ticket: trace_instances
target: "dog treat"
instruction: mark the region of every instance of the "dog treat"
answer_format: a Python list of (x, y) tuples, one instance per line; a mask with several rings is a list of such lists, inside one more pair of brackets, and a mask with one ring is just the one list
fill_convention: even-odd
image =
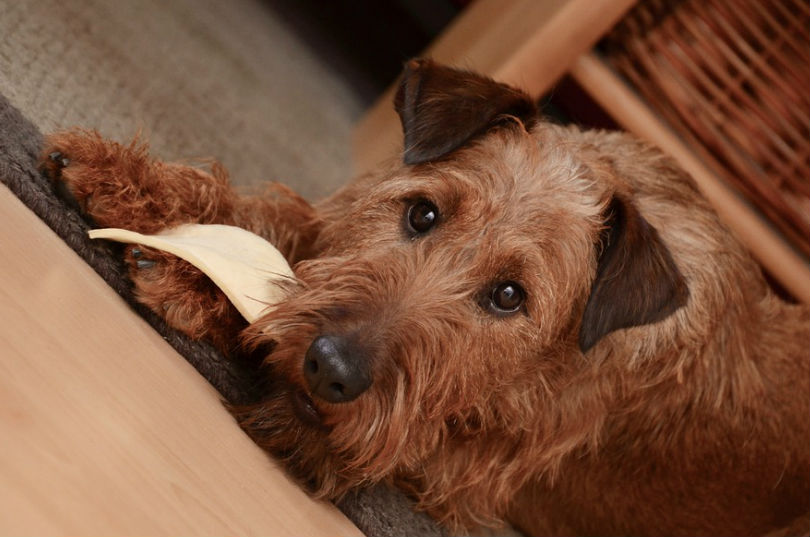
[(112, 228), (91, 230), (88, 235), (93, 239), (106, 239), (124, 243), (139, 244), (167, 252), (182, 258), (201, 270), (222, 290), (246, 320), (253, 323), (270, 306), (283, 298), (283, 288), (273, 282), (295, 279), (294, 275), (285, 259), (274, 246), (261, 237), (248, 231), (234, 226), (187, 224), (153, 235), (145, 235), (124, 229)]

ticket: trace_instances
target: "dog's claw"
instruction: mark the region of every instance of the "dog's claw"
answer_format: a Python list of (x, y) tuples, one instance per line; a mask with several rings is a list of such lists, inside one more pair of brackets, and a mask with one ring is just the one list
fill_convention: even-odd
[(134, 248), (131, 250), (131, 254), (134, 259), (138, 259), (143, 255), (142, 251), (138, 248)]
[(141, 259), (137, 261), (136, 265), (138, 269), (146, 269), (151, 268), (155, 266), (156, 262), (151, 260), (145, 260)]
[(70, 163), (70, 158), (64, 157), (62, 153), (58, 151), (54, 151), (48, 155), (48, 158), (59, 167), (62, 168), (67, 167)]

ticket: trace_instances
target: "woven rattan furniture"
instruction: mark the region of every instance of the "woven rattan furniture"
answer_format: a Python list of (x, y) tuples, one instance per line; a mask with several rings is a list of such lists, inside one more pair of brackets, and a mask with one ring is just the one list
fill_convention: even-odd
[(775, 0), (768, 2), (749, 0), (645, 0), (637, 5), (606, 37), (603, 44), (606, 61), (620, 72), (649, 104), (727, 184), (731, 185), (768, 218), (791, 243), (805, 255), (810, 254), (810, 77), (810, 4), (805, 0)]

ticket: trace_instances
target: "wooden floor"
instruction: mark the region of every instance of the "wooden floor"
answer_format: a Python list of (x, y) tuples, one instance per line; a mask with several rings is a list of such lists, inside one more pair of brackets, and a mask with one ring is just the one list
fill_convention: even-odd
[(333, 536), (362, 535), (333, 505), (310, 500), (239, 428), (220, 404), (216, 393), (201, 376), (140, 318), (71, 250), (5, 188), (0, 185), (0, 212), (5, 218), (0, 230), (0, 459), (0, 535), (214, 535)]

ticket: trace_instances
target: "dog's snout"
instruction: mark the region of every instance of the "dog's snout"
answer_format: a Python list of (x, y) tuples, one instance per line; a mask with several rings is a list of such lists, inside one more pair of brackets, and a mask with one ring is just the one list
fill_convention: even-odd
[(304, 364), (304, 375), (314, 395), (332, 403), (338, 403), (351, 401), (368, 389), (372, 383), (367, 361), (361, 352), (345, 338), (338, 336), (319, 336), (311, 344), (306, 353)]

